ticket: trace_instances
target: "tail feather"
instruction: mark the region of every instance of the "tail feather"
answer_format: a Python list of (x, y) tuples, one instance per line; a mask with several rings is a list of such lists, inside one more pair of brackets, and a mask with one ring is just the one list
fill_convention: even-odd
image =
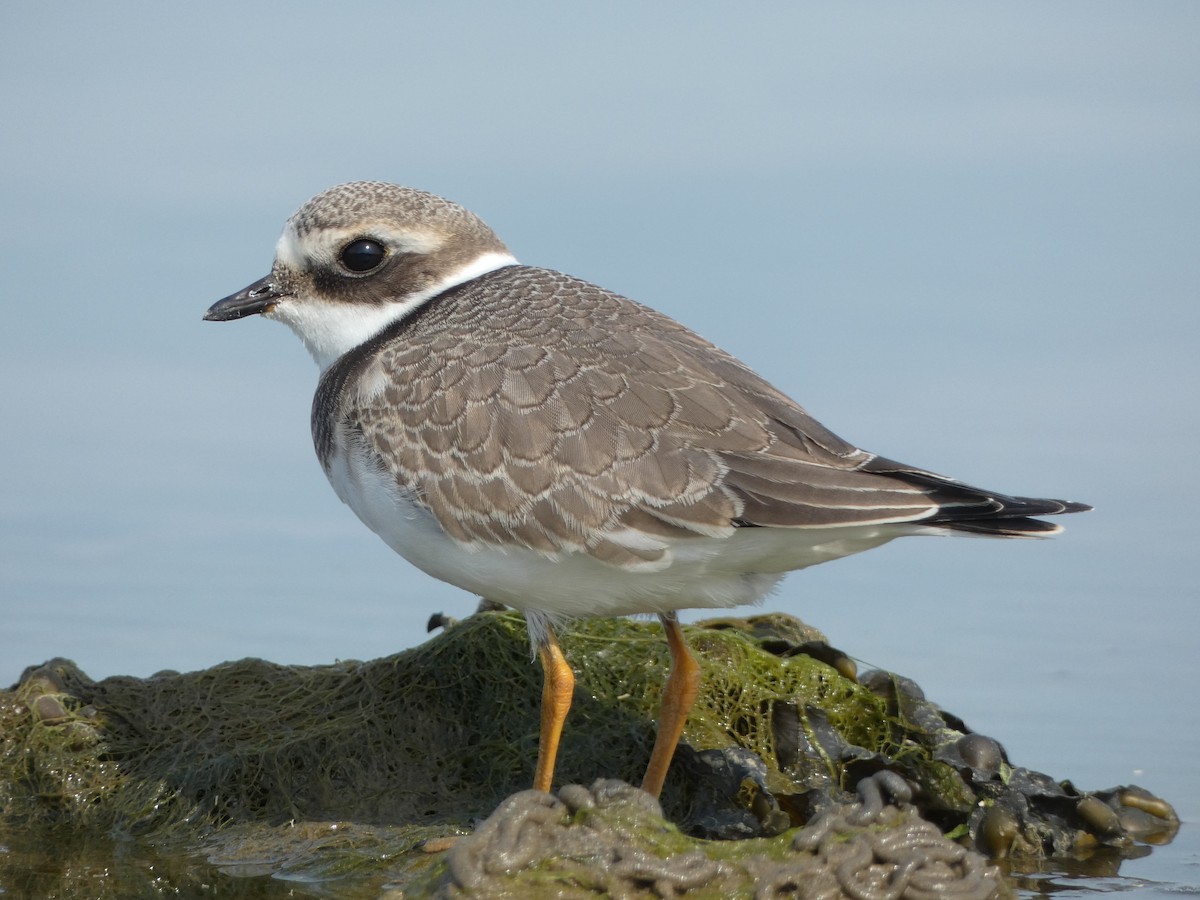
[(935, 473), (911, 468), (887, 459), (875, 458), (864, 468), (881, 474), (885, 473), (920, 488), (939, 507), (931, 516), (922, 520), (920, 524), (973, 534), (1014, 537), (1049, 536), (1062, 530), (1061, 526), (1035, 517), (1083, 512), (1093, 509), (1089, 504), (1057, 499), (1011, 496), (975, 487)]
[(921, 524), (936, 525), (956, 532), (1001, 537), (1022, 537), (1049, 536), (1060, 532), (1064, 529), (1059, 524), (1038, 519), (1022, 517), (985, 520), (946, 521), (940, 522), (935, 518)]

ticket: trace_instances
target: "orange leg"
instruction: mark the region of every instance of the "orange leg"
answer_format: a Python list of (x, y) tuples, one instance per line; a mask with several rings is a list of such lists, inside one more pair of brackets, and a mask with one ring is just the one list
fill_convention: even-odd
[(663, 787), (669, 766), (686, 723), (688, 715), (698, 695), (701, 675), (700, 668), (688, 648), (674, 612), (659, 616), (665, 630), (671, 657), (671, 666), (663, 691), (657, 737), (642, 785), (643, 789), (658, 798)]
[(538, 655), (541, 661), (544, 677), (538, 759), (533, 789), (549, 792), (552, 784), (557, 754), (564, 723), (571, 705), (574, 686), (574, 675), (564, 656), (553, 632), (547, 627), (546, 639), (538, 646)]

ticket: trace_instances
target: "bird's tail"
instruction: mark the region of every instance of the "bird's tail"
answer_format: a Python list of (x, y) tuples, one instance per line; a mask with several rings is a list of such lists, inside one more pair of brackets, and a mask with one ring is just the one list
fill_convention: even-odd
[(938, 506), (938, 511), (931, 517), (921, 520), (920, 525), (973, 534), (1002, 537), (1024, 537), (1049, 536), (1062, 530), (1061, 526), (1035, 517), (1090, 511), (1092, 507), (1088, 504), (1057, 499), (1011, 496), (974, 487), (938, 474), (909, 467), (891, 460), (876, 458), (863, 469), (897, 478), (922, 489)]

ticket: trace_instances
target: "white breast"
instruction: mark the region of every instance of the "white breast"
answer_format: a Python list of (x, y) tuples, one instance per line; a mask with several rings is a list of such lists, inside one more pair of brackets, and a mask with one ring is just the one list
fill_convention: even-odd
[(545, 613), (548, 618), (621, 615), (691, 608), (728, 607), (757, 602), (789, 571), (865, 550), (917, 529), (902, 525), (822, 529), (741, 528), (728, 538), (693, 537), (673, 542), (669, 564), (654, 571), (629, 571), (599, 561), (581, 551), (550, 556), (523, 547), (454, 541), (441, 529), (433, 515), (388, 476), (359, 443), (339, 447), (331, 459), (328, 476), (339, 497), (398, 554), (437, 579), (522, 610)]

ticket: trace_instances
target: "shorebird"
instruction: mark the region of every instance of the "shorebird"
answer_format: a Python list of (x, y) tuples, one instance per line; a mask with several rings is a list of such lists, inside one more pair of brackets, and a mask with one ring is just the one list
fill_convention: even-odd
[(848, 444), (738, 360), (677, 322), (637, 302), (568, 275), (520, 264), (483, 220), (458, 205), (422, 191), (384, 183), (360, 182), (333, 187), (305, 203), (285, 224), (270, 274), (211, 306), (204, 318), (222, 322), (260, 313), (294, 329), (321, 368), (312, 411), (312, 432), (319, 461), (339, 497), (396, 552), (432, 576), (523, 611), (545, 674), (535, 788), (549, 790), (575, 679), (555, 636), (556, 623), (572, 617), (657, 613), (664, 627), (671, 657), (657, 735), (642, 787), (657, 797), (699, 688), (700, 674), (675, 615), (681, 608), (734, 606), (758, 601), (788, 572), (876, 547), (899, 536), (956, 532), (1007, 537), (1046, 536), (1061, 529), (1034, 517), (1089, 510), (1083, 503), (1003, 495), (882, 457)]

